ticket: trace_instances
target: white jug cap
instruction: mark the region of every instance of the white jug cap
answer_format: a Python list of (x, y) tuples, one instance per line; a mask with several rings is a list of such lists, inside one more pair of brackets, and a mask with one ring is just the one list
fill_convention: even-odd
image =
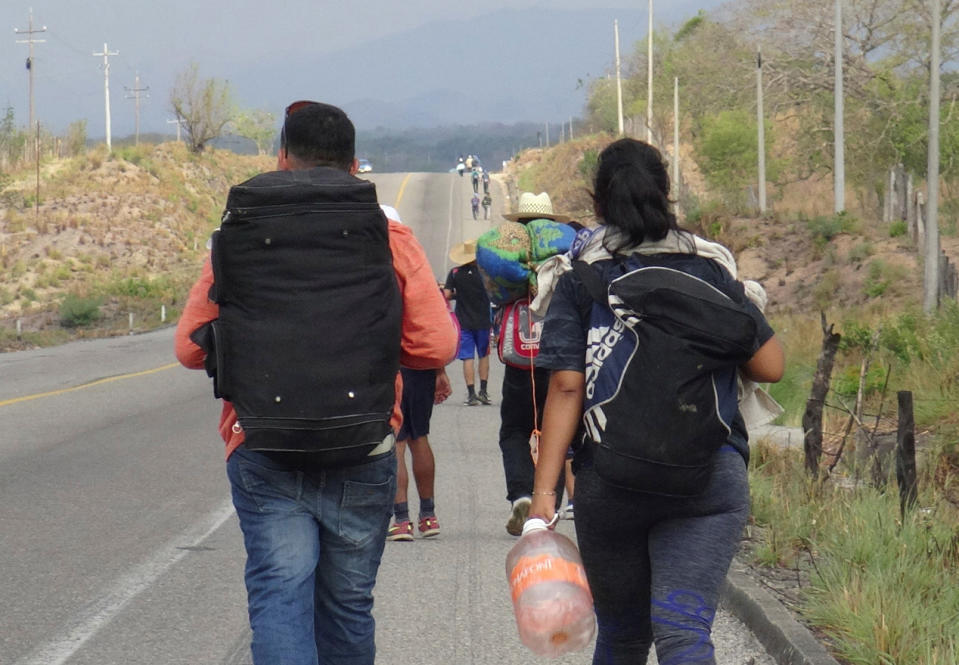
[(548, 526), (547, 522), (540, 518), (530, 518), (524, 524), (522, 532), (522, 536), (535, 531), (546, 530)]

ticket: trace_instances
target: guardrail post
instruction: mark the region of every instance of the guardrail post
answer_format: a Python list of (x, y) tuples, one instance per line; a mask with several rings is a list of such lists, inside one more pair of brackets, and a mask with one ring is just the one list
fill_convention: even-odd
[(896, 476), (899, 487), (901, 515), (905, 517), (906, 511), (915, 504), (917, 497), (917, 477), (915, 451), (915, 434), (913, 404), (913, 396), (911, 391), (899, 391), (897, 395), (898, 399), (898, 418), (896, 460)]

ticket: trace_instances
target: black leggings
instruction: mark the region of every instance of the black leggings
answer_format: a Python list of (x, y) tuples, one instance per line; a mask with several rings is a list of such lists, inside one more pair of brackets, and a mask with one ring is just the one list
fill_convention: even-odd
[(704, 492), (695, 498), (677, 499), (612, 488), (596, 475), (591, 464), (585, 464), (576, 475), (576, 505), (575, 528), (598, 619), (598, 631), (593, 665), (634, 665), (646, 662), (650, 645), (655, 642), (659, 665), (716, 664), (710, 634), (720, 589), (739, 543), (749, 510), (747, 467), (742, 456), (728, 445), (716, 453), (714, 469)]

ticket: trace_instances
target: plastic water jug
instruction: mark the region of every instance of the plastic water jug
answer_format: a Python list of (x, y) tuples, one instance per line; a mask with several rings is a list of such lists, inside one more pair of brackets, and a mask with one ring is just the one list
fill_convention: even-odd
[(510, 551), (505, 562), (520, 639), (528, 648), (539, 655), (556, 656), (586, 647), (594, 635), (596, 626), (592, 598), (579, 553), (574, 543), (565, 536), (548, 529), (545, 521), (534, 518), (526, 521), (521, 538)]

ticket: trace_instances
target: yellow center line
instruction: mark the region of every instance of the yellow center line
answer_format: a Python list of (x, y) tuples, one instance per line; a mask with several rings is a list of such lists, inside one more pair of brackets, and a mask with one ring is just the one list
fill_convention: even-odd
[(412, 173), (407, 173), (407, 174), (402, 182), (393, 206), (395, 208), (398, 210), (401, 201), (407, 184), (411, 177)]
[(59, 395), (83, 389), (102, 384), (156, 373), (180, 366), (179, 363), (171, 363), (166, 365), (143, 371), (109, 377), (76, 386), (4, 400), (0, 402), (0, 407), (41, 398)]

